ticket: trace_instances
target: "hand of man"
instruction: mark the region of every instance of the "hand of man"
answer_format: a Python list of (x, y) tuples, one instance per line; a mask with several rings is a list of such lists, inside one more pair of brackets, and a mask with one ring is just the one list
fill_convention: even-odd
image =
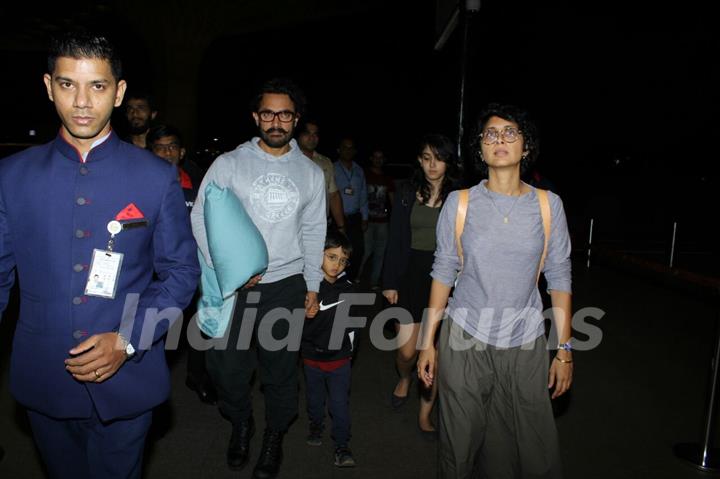
[(398, 291), (396, 290), (390, 289), (388, 290), (383, 290), (382, 294), (387, 300), (390, 304), (396, 304), (398, 300)]
[(251, 277), (249, 281), (242, 287), (243, 291), (245, 289), (249, 289), (254, 287), (260, 282), (262, 278), (261, 274)]
[(318, 299), (318, 292), (309, 291), (306, 293), (305, 304), (305, 313), (307, 318), (314, 318), (319, 310)]
[[(548, 389), (555, 387), (551, 398), (554, 399), (560, 396), (569, 390), (572, 383), (573, 367), (573, 362), (563, 362), (553, 359), (550, 367)], [(566, 361), (572, 361), (572, 355), (566, 351), (558, 351), (558, 357)]]
[(72, 374), (77, 381), (100, 383), (112, 377), (127, 359), (124, 344), (118, 333), (112, 332), (92, 336), (68, 352), (74, 357), (65, 360), (66, 370)]

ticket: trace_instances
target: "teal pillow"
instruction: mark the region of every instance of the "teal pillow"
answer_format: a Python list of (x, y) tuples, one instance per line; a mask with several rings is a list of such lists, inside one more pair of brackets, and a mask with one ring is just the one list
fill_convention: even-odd
[(265, 271), (268, 265), (268, 251), (262, 236), (236, 195), (228, 188), (219, 188), (215, 183), (209, 183), (205, 190), (204, 216), (209, 252), (222, 296), (226, 298), (243, 285), (252, 277)]
[(215, 271), (206, 263), (205, 259), (198, 249), (199, 262), (201, 266), (201, 274), (200, 287), (201, 295), (198, 301), (196, 319), (198, 325), (201, 331), (213, 338), (219, 338), (224, 336), (231, 321), (234, 314), (234, 310), (237, 297), (237, 293), (231, 294), (224, 299), (219, 288)]

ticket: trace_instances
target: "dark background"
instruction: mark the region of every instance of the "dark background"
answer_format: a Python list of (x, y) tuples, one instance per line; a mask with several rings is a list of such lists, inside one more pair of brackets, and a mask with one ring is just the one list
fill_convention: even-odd
[[(0, 141), (15, 143), (44, 142), (56, 135), (58, 120), (42, 86), (47, 40), (53, 33), (78, 24), (110, 31), (123, 54), (130, 89), (151, 89), (158, 99), (161, 120), (181, 126), (192, 144), (197, 162), (206, 162), (205, 149), (229, 150), (255, 134), (248, 104), (260, 82), (272, 76), (287, 76), (296, 80), (308, 94), (311, 115), (319, 120), (322, 139), (318, 150), (333, 158), (340, 135), (354, 135), (363, 161), (371, 147), (383, 146), (393, 163), (413, 162), (419, 137), (426, 132), (441, 132), (456, 138), (459, 99), (461, 31), (458, 27), (440, 52), (432, 49), (437, 40), (435, 0), (364, 1), (236, 2), (174, 0), (167, 2), (76, 2), (71, 5), (6, 5), (1, 7), (0, 62), (3, 66), (3, 93), (0, 97)], [(666, 262), (674, 222), (678, 222), (677, 266), (717, 275), (719, 270), (717, 241), (709, 234), (717, 216), (718, 140), (718, 35), (709, 6), (693, 0), (665, 6), (627, 2), (592, 2), (588, 4), (484, 0), (478, 13), (470, 18), (466, 104), (467, 132), (480, 108), (492, 100), (519, 104), (531, 110), (543, 134), (539, 170), (555, 183), (565, 203), (577, 250), (585, 247), (590, 217), (595, 220), (595, 240)], [(469, 161), (466, 178), (475, 180)], [(122, 131), (121, 114), (113, 122)]]

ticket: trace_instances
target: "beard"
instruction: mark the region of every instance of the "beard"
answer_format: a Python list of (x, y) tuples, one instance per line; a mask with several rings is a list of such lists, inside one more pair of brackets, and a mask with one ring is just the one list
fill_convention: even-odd
[(129, 122), (128, 128), (129, 133), (133, 135), (140, 135), (148, 131), (150, 124), (149, 120), (141, 122)]
[[(289, 130), (285, 130), (281, 128), (271, 128), (267, 130), (260, 129), (260, 136), (263, 141), (267, 145), (272, 148), (281, 148), (287, 145), (291, 141), (292, 137), (292, 128)], [(272, 137), (269, 135), (273, 133), (280, 133), (281, 136)]]

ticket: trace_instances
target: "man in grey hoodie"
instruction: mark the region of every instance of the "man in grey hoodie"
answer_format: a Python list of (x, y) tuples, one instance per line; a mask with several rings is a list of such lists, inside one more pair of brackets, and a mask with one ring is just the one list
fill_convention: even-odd
[[(249, 460), (249, 444), (255, 428), (252, 414), (250, 380), (258, 362), (265, 401), (266, 426), (261, 453), (253, 473), (255, 478), (271, 478), (277, 476), (282, 458), (282, 438), (298, 410), (298, 350), (285, 346), (279, 350), (257, 335), (267, 313), (277, 310), (266, 318), (269, 323), (277, 318), (278, 307), (289, 311), (294, 319), (274, 321), (271, 331), (276, 341), (286, 338), (291, 330), (290, 322), (314, 316), (318, 311), (317, 294), (323, 276), (321, 268), (326, 227), (325, 183), (322, 170), (303, 154), (292, 135), (304, 106), (304, 96), (292, 82), (280, 78), (265, 82), (255, 100), (253, 116), (261, 135), (216, 158), (203, 180), (191, 216), (193, 231), (199, 247), (207, 262), (211, 265), (204, 223), (204, 190), (211, 181), (221, 188), (230, 188), (240, 200), (265, 240), (269, 254), (269, 264), (265, 274), (253, 278), (240, 290), (226, 348), (208, 350), (206, 359), (209, 373), (217, 389), (220, 411), (233, 425), (227, 456), (228, 466), (234, 470), (242, 469)], [(252, 347), (245, 347), (237, 341), (243, 321), (254, 321)], [(244, 314), (246, 308), (254, 308), (257, 314)]]

